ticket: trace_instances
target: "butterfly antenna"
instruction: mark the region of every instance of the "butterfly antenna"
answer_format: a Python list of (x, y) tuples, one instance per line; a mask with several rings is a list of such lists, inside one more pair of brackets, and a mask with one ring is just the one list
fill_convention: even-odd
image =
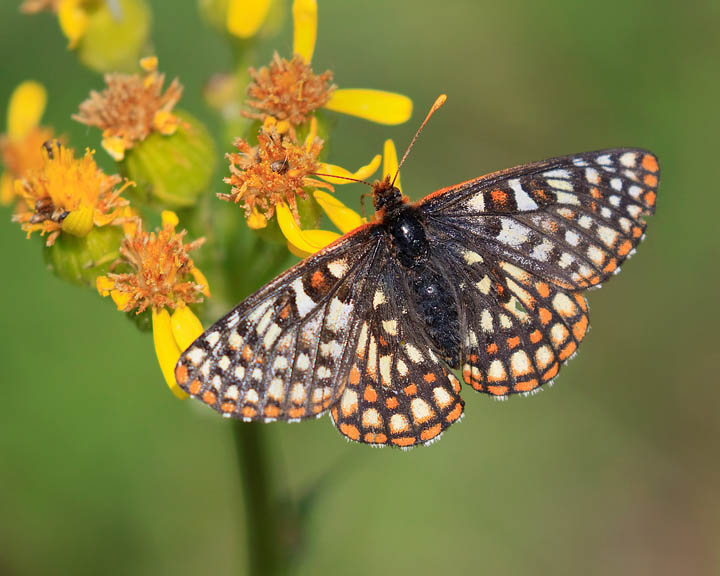
[(349, 177), (340, 176), (331, 174), (313, 172), (312, 175), (340, 179), (346, 180), (354, 182), (362, 183), (372, 187), (371, 183), (365, 180)]
[(441, 94), (435, 101), (422, 124), (421, 124), (406, 150), (398, 166), (398, 168), (391, 182), (391, 186), (393, 186), (398, 176), (400, 169), (408, 156), (420, 134), (434, 113), (443, 106), (447, 98), (447, 94)]

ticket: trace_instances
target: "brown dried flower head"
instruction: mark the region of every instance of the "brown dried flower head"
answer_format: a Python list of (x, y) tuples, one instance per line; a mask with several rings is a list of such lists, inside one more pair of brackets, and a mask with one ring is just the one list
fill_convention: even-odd
[(207, 282), (196, 268), (188, 253), (203, 244), (204, 237), (187, 244), (182, 243), (187, 231), (175, 233), (177, 218), (173, 213), (165, 213), (163, 219), (163, 226), (155, 232), (148, 233), (142, 229), (142, 222), (138, 222), (137, 227), (133, 234), (126, 236), (120, 248), (121, 257), (115, 265), (122, 263), (129, 265), (132, 271), (128, 273), (109, 273), (107, 277), (113, 290), (117, 292), (115, 300), (122, 303), (121, 310), (126, 311), (136, 310), (138, 314), (150, 307), (157, 311), (167, 308), (173, 309), (202, 300), (202, 294), (207, 294)]
[(266, 218), (272, 218), (277, 204), (283, 202), (288, 204), (295, 218), (299, 223), (299, 215), (297, 209), (296, 196), (307, 198), (304, 188), (309, 186), (333, 190), (332, 186), (325, 182), (312, 178), (312, 174), (318, 172), (320, 165), (317, 158), (323, 146), (323, 141), (316, 137), (316, 122), (314, 117), (311, 122), (311, 130), (304, 144), (300, 144), (288, 133), (281, 134), (278, 130), (278, 124), (270, 118), (258, 132), (258, 145), (253, 147), (246, 140), (237, 139), (234, 144), (238, 151), (227, 155), (230, 165), (231, 176), (223, 180), (233, 187), (230, 194), (218, 194), (219, 198), (237, 203), (243, 201), (246, 218), (250, 218), (254, 214), (261, 214)]
[(153, 130), (168, 135), (174, 133), (179, 123), (178, 118), (170, 113), (181, 97), (183, 88), (178, 79), (174, 79), (163, 93), (164, 75), (157, 73), (157, 58), (146, 58), (140, 63), (146, 71), (146, 75), (109, 74), (105, 76), (106, 89), (101, 92), (92, 91), (89, 98), (80, 105), (78, 113), (72, 116), (75, 120), (89, 126), (96, 126), (103, 131), (103, 146), (113, 158), (119, 161), (123, 159), (125, 151), (137, 143), (143, 141)]
[(321, 74), (315, 74), (302, 56), (296, 55), (289, 61), (276, 53), (270, 65), (257, 70), (253, 68), (249, 70), (252, 80), (247, 89), (248, 98), (246, 104), (255, 110), (244, 112), (247, 117), (265, 120), (269, 115), (281, 121), (286, 120), (293, 126), (303, 124), (313, 112), (327, 103), (336, 87), (332, 82), (332, 71), (327, 71)]

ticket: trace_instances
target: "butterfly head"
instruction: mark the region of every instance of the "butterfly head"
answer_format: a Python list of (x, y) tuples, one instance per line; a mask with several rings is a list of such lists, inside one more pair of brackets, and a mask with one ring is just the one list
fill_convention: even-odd
[(380, 181), (376, 181), (373, 185), (373, 204), (378, 217), (382, 217), (385, 213), (391, 213), (404, 204), (406, 200), (399, 189), (393, 185), (389, 176)]

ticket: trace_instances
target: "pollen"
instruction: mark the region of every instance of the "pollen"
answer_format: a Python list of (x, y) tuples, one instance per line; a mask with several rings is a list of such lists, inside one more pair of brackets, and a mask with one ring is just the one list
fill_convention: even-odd
[(51, 246), (61, 231), (78, 236), (85, 236), (93, 226), (118, 225), (125, 222), (128, 202), (120, 194), (133, 183), (127, 181), (121, 185), (122, 179), (119, 175), (107, 175), (95, 163), (93, 151), (87, 150), (82, 158), (76, 159), (73, 150), (57, 142), (42, 146), (42, 165), (40, 169), (28, 171), (24, 178), (15, 181), (16, 192), (24, 201), (13, 218), (29, 235), (36, 231), (48, 236), (46, 244)]
[(141, 64), (146, 71), (144, 75), (110, 74), (105, 76), (106, 87), (102, 92), (92, 91), (89, 98), (80, 105), (78, 113), (72, 118), (83, 124), (100, 128), (103, 132), (103, 146), (115, 160), (122, 160), (124, 152), (143, 140), (152, 132), (159, 132), (166, 135), (174, 133), (179, 123), (178, 118), (171, 113), (181, 96), (183, 88), (177, 78), (163, 91), (165, 76), (156, 71), (157, 61), (154, 57), (142, 60)]
[(98, 285), (99, 290), (110, 293), (120, 309), (125, 312), (135, 310), (138, 315), (149, 307), (155, 310), (161, 310), (165, 308), (176, 309), (185, 305), (201, 301), (203, 293), (207, 294), (207, 287), (197, 281), (205, 278), (196, 269), (188, 253), (200, 246), (204, 242), (203, 238), (184, 244), (185, 230), (179, 233), (175, 232), (175, 222), (165, 217), (162, 228), (150, 233), (144, 231), (140, 221), (133, 234), (125, 237), (120, 249), (120, 259), (113, 264), (114, 268), (122, 267), (131, 269), (126, 273), (110, 273), (102, 286)]
[(329, 100), (336, 87), (332, 82), (332, 71), (327, 71), (321, 74), (315, 74), (303, 57), (296, 55), (290, 60), (280, 57), (276, 52), (269, 66), (249, 70), (252, 80), (247, 89), (248, 98), (246, 103), (252, 110), (243, 113), (248, 117), (263, 120), (270, 116), (282, 121), (287, 121), (293, 126), (304, 124), (315, 110), (324, 106)]
[(304, 144), (299, 144), (289, 132), (281, 134), (277, 127), (281, 124), (269, 118), (258, 133), (258, 146), (251, 146), (246, 140), (238, 139), (234, 142), (237, 152), (226, 155), (230, 165), (231, 175), (223, 180), (233, 188), (229, 194), (217, 194), (220, 199), (237, 203), (242, 201), (247, 219), (258, 213), (269, 219), (274, 215), (276, 204), (285, 203), (289, 205), (295, 219), (299, 224), (296, 197), (307, 198), (305, 187), (325, 188), (332, 191), (333, 187), (329, 184), (311, 177), (320, 167), (318, 156), (323, 146), (323, 141), (316, 137), (314, 128), (315, 122), (311, 122), (311, 130)]

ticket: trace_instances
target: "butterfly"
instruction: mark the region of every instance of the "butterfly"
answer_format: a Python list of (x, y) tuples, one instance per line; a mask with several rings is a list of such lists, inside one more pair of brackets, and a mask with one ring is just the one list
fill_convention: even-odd
[(174, 373), (181, 388), (225, 416), (252, 421), (296, 421), (329, 413), (337, 429), (348, 439), (366, 444), (408, 447), (433, 442), (464, 413), (457, 370), (473, 389), (498, 398), (531, 393), (552, 382), (565, 362), (574, 356), (588, 329), (588, 306), (582, 291), (598, 286), (617, 272), (643, 238), (646, 224), (642, 218), (654, 212), (659, 173), (658, 159), (645, 149), (622, 148), (565, 156), (500, 171), (437, 191), (413, 204), (387, 178), (373, 185), (375, 218), (290, 269), (246, 299), (205, 332), (181, 356)]

